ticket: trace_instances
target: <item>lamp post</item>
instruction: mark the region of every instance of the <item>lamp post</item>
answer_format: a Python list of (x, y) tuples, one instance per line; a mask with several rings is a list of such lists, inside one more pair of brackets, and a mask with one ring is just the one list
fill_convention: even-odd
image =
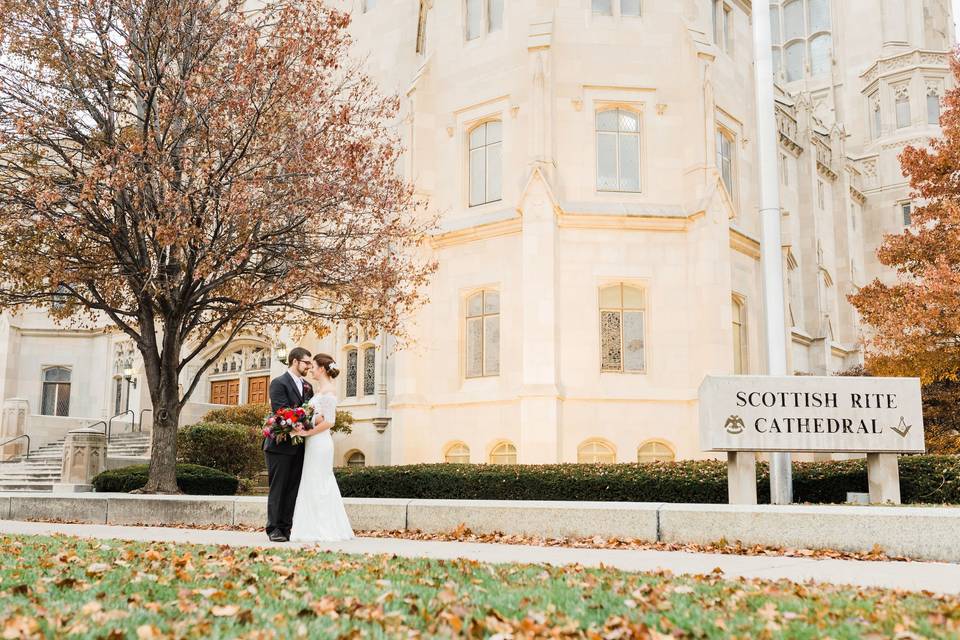
[(131, 387), (135, 389), (137, 385), (137, 380), (133, 376), (134, 370), (130, 367), (128, 367), (123, 370), (123, 377), (127, 384), (126, 393), (125, 411), (129, 411), (130, 407), (130, 391)]
[[(756, 95), (757, 135), (760, 187), (761, 248), (768, 376), (786, 376), (786, 345), (784, 321), (785, 311), (783, 284), (780, 195), (777, 171), (777, 153), (778, 137), (775, 112), (770, 12), (769, 4), (763, 0), (752, 4), (752, 17)], [(770, 476), (772, 504), (790, 504), (792, 500), (792, 474), (790, 453), (771, 453)]]
[(281, 343), (275, 347), (275, 352), (277, 360), (283, 364), (287, 365), (288, 352), (286, 346)]

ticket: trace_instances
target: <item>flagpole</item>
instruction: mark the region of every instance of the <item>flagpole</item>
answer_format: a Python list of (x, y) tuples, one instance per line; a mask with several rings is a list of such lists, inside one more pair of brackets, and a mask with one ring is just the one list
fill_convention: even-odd
[[(784, 321), (785, 313), (782, 266), (781, 217), (777, 159), (778, 137), (775, 116), (770, 13), (767, 0), (752, 0), (752, 10), (757, 126), (757, 140), (760, 184), (761, 262), (763, 285), (767, 366), (769, 376), (786, 376), (786, 343)], [(792, 500), (792, 480), (791, 457), (789, 453), (772, 453), (770, 468), (771, 503), (776, 504), (790, 504)]]

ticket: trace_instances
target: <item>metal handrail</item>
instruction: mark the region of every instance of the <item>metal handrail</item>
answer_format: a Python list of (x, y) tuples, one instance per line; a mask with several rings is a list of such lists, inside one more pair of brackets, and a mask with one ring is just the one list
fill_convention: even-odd
[(139, 421), (138, 428), (138, 432), (142, 432), (143, 418), (145, 413), (148, 412), (153, 413), (153, 408), (145, 408), (140, 411)]
[(98, 425), (103, 425), (104, 427), (104, 433), (106, 436), (106, 432), (108, 425), (106, 424), (108, 423), (103, 420), (101, 420), (86, 426), (88, 427), (85, 428), (92, 429)]
[(31, 446), (30, 438), (28, 434), (22, 434), (17, 436), (0, 443), (0, 447), (5, 446), (22, 438), (25, 438), (27, 441), (27, 450), (24, 456), (23, 455), (24, 459), (29, 459), (30, 448)]
[(108, 424), (106, 431), (107, 441), (109, 443), (111, 439), (112, 435), (112, 424), (113, 420), (119, 417), (127, 414), (131, 414), (131, 431), (136, 419), (136, 413), (132, 410), (128, 410), (113, 416), (109, 419)]

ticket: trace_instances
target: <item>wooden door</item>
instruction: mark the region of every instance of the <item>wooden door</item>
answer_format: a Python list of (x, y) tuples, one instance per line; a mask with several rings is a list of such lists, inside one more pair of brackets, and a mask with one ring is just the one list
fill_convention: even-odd
[(224, 380), (211, 383), (211, 390), (210, 401), (214, 404), (237, 405), (239, 401), (239, 378), (232, 380)]
[(253, 377), (248, 379), (248, 395), (247, 402), (252, 404), (255, 403), (268, 403), (268, 397), (267, 392), (269, 381), (269, 376), (264, 376), (260, 377)]

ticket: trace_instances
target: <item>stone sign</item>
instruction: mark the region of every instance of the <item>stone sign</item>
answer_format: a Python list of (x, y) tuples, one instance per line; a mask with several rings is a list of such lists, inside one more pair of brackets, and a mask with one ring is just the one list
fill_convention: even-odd
[(703, 381), (699, 393), (701, 447), (708, 451), (766, 451), (884, 453), (921, 453), (925, 451), (923, 421), (919, 380), (914, 378), (826, 377), (791, 376), (783, 377), (749, 376), (708, 377)]
[(839, 452), (867, 454), (868, 485), (871, 502), (900, 503), (900, 493), (897, 454), (925, 452), (920, 382), (915, 378), (828, 377), (795, 376), (706, 376), (699, 391), (700, 433), (703, 450), (728, 452), (728, 500), (735, 504), (757, 504), (755, 452)]

